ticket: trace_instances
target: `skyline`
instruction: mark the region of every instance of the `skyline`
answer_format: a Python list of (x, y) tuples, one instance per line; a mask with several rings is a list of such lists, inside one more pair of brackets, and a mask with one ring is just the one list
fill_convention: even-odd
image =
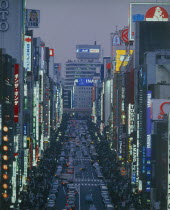
[[(63, 64), (68, 60), (76, 60), (76, 44), (94, 44), (94, 40), (101, 46), (102, 52), (101, 58), (103, 56), (110, 56), (110, 34), (116, 31), (116, 26), (118, 30), (124, 29), (123, 28), (128, 25), (128, 10), (130, 2), (141, 2), (143, 1), (132, 0), (134, 1), (128, 0), (127, 1), (121, 0), (88, 0), (84, 1), (76, 0), (50, 0), (50, 3), (44, 0), (28, 0), (26, 3), (26, 9), (36, 9), (40, 10), (40, 28), (34, 29), (34, 37), (40, 37), (45, 42), (46, 46), (54, 49), (55, 53), (54, 57), (54, 61), (62, 63), (62, 68), (63, 70)], [(163, 1), (150, 0), (149, 2), (168, 2), (168, 0)], [(64, 74), (62, 69), (62, 75)]]
[[(34, 30), (34, 37), (41, 37), (45, 44), (51, 48), (54, 48), (55, 52), (55, 56), (54, 58), (55, 62), (61, 62), (62, 66), (68, 59), (75, 60), (76, 58), (76, 44), (94, 44), (94, 40), (101, 46), (102, 52), (102, 56), (110, 56), (110, 33), (113, 33), (116, 29), (116, 25), (119, 31), (128, 25), (128, 7), (130, 0), (126, 1), (126, 3), (122, 0), (118, 1), (108, 0), (106, 4), (103, 0), (95, 0), (91, 1), (87, 0), (83, 2), (78, 0), (69, 0), (56, 1), (52, 0), (50, 5), (45, 1), (35, 0), (37, 1), (29, 0), (26, 6), (27, 9), (40, 9), (40, 28)], [(50, 14), (47, 19), (46, 14)], [(57, 20), (52, 22), (51, 19)], [(121, 11), (121, 17), (120, 14), (120, 9)]]

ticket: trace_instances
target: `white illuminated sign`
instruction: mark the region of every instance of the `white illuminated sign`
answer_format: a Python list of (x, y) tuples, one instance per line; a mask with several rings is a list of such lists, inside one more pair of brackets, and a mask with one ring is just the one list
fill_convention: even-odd
[(24, 43), (24, 67), (27, 71), (31, 71), (31, 45), (32, 41), (31, 36), (25, 36)]
[(3, 32), (8, 30), (9, 26), (8, 22), (7, 21), (7, 17), (9, 13), (8, 9), (9, 7), (9, 2), (6, 0), (1, 0), (0, 3), (0, 31), (4, 31)]
[(99, 49), (90, 49), (89, 52), (92, 53), (99, 53)]
[(128, 111), (128, 134), (131, 134), (134, 130), (134, 116), (135, 118), (134, 111), (134, 105), (133, 104), (129, 104)]

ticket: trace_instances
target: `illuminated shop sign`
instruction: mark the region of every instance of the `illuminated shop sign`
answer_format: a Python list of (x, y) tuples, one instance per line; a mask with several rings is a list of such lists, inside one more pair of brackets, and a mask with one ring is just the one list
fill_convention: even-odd
[(32, 41), (31, 36), (26, 36), (25, 34), (24, 45), (24, 67), (27, 71), (31, 71), (31, 45)]
[(27, 125), (25, 123), (23, 129), (24, 135), (27, 135)]
[(93, 86), (93, 79), (89, 78), (78, 78), (77, 86)]
[(49, 54), (50, 56), (54, 56), (54, 49), (49, 49)]
[(147, 107), (146, 118), (147, 116), (146, 121), (146, 132), (147, 136), (146, 149), (146, 191), (149, 192), (150, 192), (151, 188), (151, 148), (152, 150), (151, 141), (151, 101), (152, 93), (153, 92), (149, 91), (147, 93)]
[(5, 32), (3, 31), (7, 31), (9, 27), (9, 22), (8, 24), (7, 19), (9, 12), (8, 10), (9, 6), (9, 1), (7, 0), (1, 0), (0, 3), (0, 31)]
[(89, 52), (92, 53), (99, 53), (99, 49), (90, 49)]
[(44, 69), (44, 46), (42, 46), (41, 49), (41, 69)]
[(131, 134), (134, 130), (134, 120), (135, 116), (134, 111), (134, 105), (133, 104), (129, 104), (128, 109), (128, 134)]
[(122, 66), (126, 66), (128, 63), (133, 52), (133, 50), (125, 51), (127, 50), (116, 50), (116, 71), (120, 71)]
[(76, 50), (78, 51), (76, 52), (81, 53), (99, 53), (101, 51), (98, 49), (80, 49), (82, 48)]
[(137, 174), (137, 157), (136, 144), (133, 144), (132, 150), (133, 156), (132, 171), (132, 184), (136, 184)]
[(18, 122), (19, 106), (19, 64), (14, 64), (14, 122)]
[(147, 96), (147, 115), (146, 113), (147, 119), (146, 118), (147, 122), (147, 126), (146, 130), (147, 134), (147, 142), (146, 146), (147, 144), (146, 151), (146, 157), (151, 157), (151, 91), (148, 91)]
[(132, 147), (133, 137), (129, 137), (128, 140), (128, 161), (131, 162), (132, 160)]

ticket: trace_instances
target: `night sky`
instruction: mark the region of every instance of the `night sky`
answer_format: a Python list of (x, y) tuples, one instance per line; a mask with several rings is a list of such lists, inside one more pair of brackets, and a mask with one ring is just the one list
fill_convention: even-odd
[[(34, 37), (41, 37), (42, 39), (50, 48), (54, 48), (55, 52), (55, 62), (61, 62), (62, 64), (69, 59), (76, 60), (75, 54), (76, 44), (94, 44), (95, 39), (99, 45), (100, 44), (103, 50), (103, 56), (110, 56), (110, 33), (115, 32), (116, 26), (120, 31), (124, 26), (128, 26), (128, 10), (130, 2), (142, 2), (138, 0), (134, 1), (126, 0), (27, 0), (26, 4), (26, 8), (31, 9), (40, 9), (40, 29), (34, 29)], [(143, 2), (168, 2), (169, 0), (160, 1), (148, 0), (143, 0)]]

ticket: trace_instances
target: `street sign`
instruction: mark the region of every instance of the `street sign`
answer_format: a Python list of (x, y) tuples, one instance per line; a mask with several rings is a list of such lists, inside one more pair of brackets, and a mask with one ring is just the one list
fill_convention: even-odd
[(121, 36), (122, 41), (126, 42), (127, 44), (129, 42), (128, 35), (128, 29), (124, 29), (123, 31), (122, 29)]

